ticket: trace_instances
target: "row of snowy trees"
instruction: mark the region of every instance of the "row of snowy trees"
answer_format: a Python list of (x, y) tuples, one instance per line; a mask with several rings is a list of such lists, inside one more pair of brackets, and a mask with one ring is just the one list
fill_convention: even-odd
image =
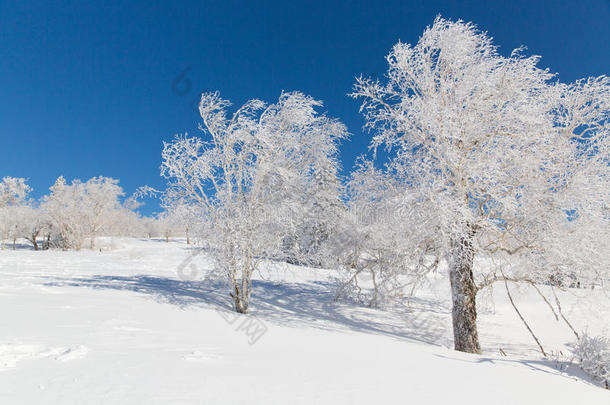
[[(320, 112), (321, 102), (299, 92), (283, 92), (273, 104), (254, 99), (234, 110), (218, 93), (203, 93), (200, 104), (203, 137), (182, 135), (163, 146), (161, 173), (168, 183), (160, 198), (165, 212), (152, 219), (138, 216), (136, 197), (125, 199), (117, 180), (101, 177), (68, 183), (60, 177), (40, 201), (31, 201), (26, 180), (7, 177), (0, 184), (0, 237), (3, 242), (26, 238), (37, 250), (39, 245), (64, 249), (94, 248), (96, 238), (102, 235), (152, 237), (186, 236), (188, 243), (193, 239), (215, 259), (214, 271), (227, 282), (235, 311), (249, 312), (253, 275), (264, 261), (271, 260), (335, 269), (341, 281), (335, 297), (353, 299), (376, 306), (403, 301), (427, 281), (430, 273), (446, 268), (451, 288), (455, 349), (479, 353), (476, 298), (479, 292), (497, 282), (521, 282), (533, 284), (604, 286), (610, 281), (610, 200), (609, 189), (610, 79), (604, 76), (564, 84), (547, 70), (538, 67), (539, 59), (517, 48), (510, 56), (500, 56), (490, 37), (469, 23), (449, 21), (438, 17), (414, 45), (397, 43), (387, 57), (389, 67), (385, 81), (357, 78), (352, 97), (362, 101), (361, 109), (371, 134), (372, 158), (363, 158), (347, 179), (339, 180), (338, 146), (349, 135), (344, 124)], [(377, 149), (385, 149), (386, 161), (375, 160)], [(158, 192), (145, 187), (138, 195)]]
[(142, 217), (133, 210), (138, 204), (132, 197), (121, 203), (124, 193), (117, 180), (105, 177), (95, 177), (85, 182), (74, 180), (69, 183), (61, 176), (50, 189), (50, 193), (37, 201), (28, 198), (31, 189), (23, 178), (4, 177), (0, 183), (0, 243), (12, 242), (14, 249), (17, 239), (24, 238), (37, 250), (40, 248), (47, 249), (52, 247), (67, 250), (78, 250), (87, 244), (93, 250), (97, 236), (119, 236), (160, 237), (182, 236), (187, 225), (184, 218), (173, 212), (164, 212), (156, 218)]
[(252, 290), (252, 275), (263, 260), (274, 259), (341, 269), (346, 277), (336, 296), (364, 295), (359, 285), (364, 275), (373, 287), (365, 298), (372, 304), (404, 297), (425, 280), (427, 274), (444, 265), (448, 272), (452, 294), (455, 349), (468, 352), (480, 353), (477, 328), (476, 293), (497, 281), (561, 284), (568, 276), (595, 285), (608, 280), (610, 241), (609, 181), (610, 79), (604, 76), (564, 84), (547, 70), (538, 67), (539, 58), (517, 49), (509, 56), (500, 56), (490, 37), (469, 23), (449, 21), (438, 17), (414, 46), (398, 42), (387, 57), (389, 67), (386, 81), (358, 78), (352, 96), (362, 101), (361, 111), (372, 134), (371, 149), (384, 148), (389, 158), (385, 165), (364, 159), (343, 187), (338, 178), (337, 143), (348, 136), (345, 126), (317, 111), (322, 103), (298, 92), (282, 93), (274, 105), (253, 99), (231, 114), (230, 103), (215, 93), (203, 94), (200, 105), (204, 137), (180, 136), (164, 146), (162, 172), (169, 184), (164, 197), (167, 205), (183, 206), (193, 231), (209, 248), (218, 270), (227, 279), (236, 312), (247, 312)]

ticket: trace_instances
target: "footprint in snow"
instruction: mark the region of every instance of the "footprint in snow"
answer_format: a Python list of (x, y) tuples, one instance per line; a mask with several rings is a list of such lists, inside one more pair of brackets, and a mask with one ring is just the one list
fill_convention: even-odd
[(204, 351), (199, 350), (195, 350), (183, 356), (183, 359), (189, 361), (207, 361), (219, 359), (222, 357), (216, 354)]
[(83, 358), (88, 354), (88, 348), (84, 346), (80, 345), (73, 348), (69, 348), (65, 349), (55, 357), (55, 360), (61, 361), (63, 362)]
[(52, 358), (55, 360), (64, 362), (85, 357), (89, 351), (86, 347), (81, 345), (71, 348), (51, 347), (51, 348), (40, 345), (30, 344), (18, 344), (11, 343), (7, 344), (0, 344), (0, 371), (16, 367), (19, 362), (26, 360), (45, 358)]

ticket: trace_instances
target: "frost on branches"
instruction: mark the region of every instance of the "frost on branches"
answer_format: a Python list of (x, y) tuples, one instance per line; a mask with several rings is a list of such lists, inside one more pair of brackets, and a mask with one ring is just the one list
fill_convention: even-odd
[(47, 249), (54, 247), (66, 250), (80, 250), (87, 239), (92, 250), (95, 246), (95, 239), (99, 236), (141, 236), (145, 235), (144, 220), (130, 206), (130, 199), (123, 204), (118, 200), (123, 194), (123, 190), (118, 184), (118, 180), (99, 176), (84, 182), (75, 180), (70, 184), (61, 176), (50, 189), (50, 194), (42, 197), (38, 200), (27, 198), (31, 188), (25, 183), (25, 179), (5, 177), (0, 184), (0, 236), (3, 248), (5, 239), (11, 240), (15, 249), (17, 239), (23, 238), (33, 246), (34, 250)]
[(4, 177), (0, 183), (0, 243), (4, 250), (4, 240), (12, 240), (14, 250), (16, 241), (21, 235), (24, 225), (20, 219), (21, 214), (26, 210), (27, 202), (27, 196), (32, 189), (26, 183), (26, 179), (22, 178)]
[(69, 185), (64, 178), (60, 177), (50, 189), (51, 193), (44, 197), (41, 207), (49, 222), (49, 240), (55, 246), (65, 250), (70, 249), (79, 250), (89, 237), (89, 248), (93, 249), (96, 237), (113, 222), (114, 217), (122, 213), (122, 208), (118, 198), (124, 194), (116, 179), (104, 177), (97, 177), (84, 182), (75, 179)]
[(406, 301), (423, 284), (427, 281), (427, 275), (437, 269), (439, 262), (437, 243), (429, 228), (435, 226), (435, 214), (425, 208), (425, 201), (405, 200), (412, 195), (405, 195), (404, 189), (405, 185), (401, 180), (399, 173), (377, 169), (371, 161), (362, 161), (352, 174), (347, 187), (348, 208), (333, 238), (329, 258), (334, 258), (342, 271), (339, 276), (342, 280), (335, 299), (346, 298), (374, 307), (381, 307)]
[[(387, 57), (389, 66), (387, 83), (361, 78), (357, 80), (353, 96), (363, 100), (361, 111), (366, 117), (368, 128), (375, 131), (371, 145), (392, 150), (393, 158), (388, 169), (402, 183), (405, 207), (427, 211), (425, 225), (418, 223), (414, 237), (435, 240), (440, 254), (448, 263), (453, 300), (453, 321), (455, 349), (468, 352), (480, 353), (476, 323), (476, 295), (479, 289), (499, 279), (551, 280), (552, 275), (574, 272), (577, 277), (590, 280), (608, 279), (608, 229), (608, 189), (610, 81), (607, 77), (585, 79), (569, 85), (554, 80), (554, 75), (538, 67), (539, 56), (523, 56), (523, 49), (517, 49), (508, 57), (500, 56), (490, 37), (469, 23), (448, 21), (439, 17), (424, 32), (416, 45), (397, 43)], [(476, 256), (490, 256), (495, 264), (490, 273), (478, 274), (474, 265)], [(405, 234), (415, 224), (405, 223)]]
[(250, 100), (231, 115), (227, 110), (230, 104), (216, 93), (203, 94), (199, 108), (206, 138), (179, 136), (173, 142), (164, 144), (162, 170), (162, 175), (170, 180), (164, 201), (192, 205), (190, 216), (196, 218), (192, 227), (208, 247), (215, 261), (215, 269), (229, 282), (234, 308), (239, 313), (247, 313), (252, 289), (252, 275), (263, 259), (270, 258), (281, 258), (300, 262), (303, 249), (294, 249), (295, 241), (309, 223), (312, 227), (323, 227), (328, 211), (319, 205), (317, 197), (327, 191), (332, 185), (321, 187), (322, 178), (336, 175), (338, 164), (336, 158), (338, 141), (348, 135), (344, 124), (315, 112), (322, 103), (298, 92), (282, 93), (277, 103), (268, 105), (259, 100)]
[(610, 340), (602, 336), (590, 336), (584, 333), (578, 339), (574, 351), (580, 367), (595, 380), (603, 384), (606, 389), (610, 389)]

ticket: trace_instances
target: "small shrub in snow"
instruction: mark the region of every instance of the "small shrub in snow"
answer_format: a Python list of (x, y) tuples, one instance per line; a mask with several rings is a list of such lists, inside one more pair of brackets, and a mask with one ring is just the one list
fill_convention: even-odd
[(603, 383), (607, 389), (609, 388), (610, 372), (610, 339), (603, 336), (589, 336), (583, 333), (578, 340), (575, 349), (575, 354), (581, 368), (594, 379)]

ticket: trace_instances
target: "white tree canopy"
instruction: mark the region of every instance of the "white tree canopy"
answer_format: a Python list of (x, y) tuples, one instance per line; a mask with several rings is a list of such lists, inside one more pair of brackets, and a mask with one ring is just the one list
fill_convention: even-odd
[[(427, 227), (439, 242), (439, 249), (449, 262), (454, 287), (469, 283), (468, 289), (454, 289), (454, 305), (465, 296), (471, 296), (469, 310), (476, 316), (473, 297), (478, 287), (470, 280), (474, 255), (494, 255), (499, 273), (518, 271), (530, 276), (557, 271), (562, 250), (575, 250), (573, 234), (604, 236), (599, 240), (585, 239), (577, 245), (586, 248), (595, 243), (594, 255), (574, 255), (570, 263), (584, 271), (607, 271), (608, 259), (600, 245), (608, 243), (608, 146), (610, 99), (610, 80), (606, 77), (587, 79), (568, 85), (557, 82), (549, 71), (538, 67), (539, 56), (524, 56), (523, 49), (517, 49), (508, 57), (501, 56), (489, 36), (470, 23), (454, 22), (437, 17), (432, 26), (426, 29), (416, 45), (397, 43), (388, 56), (387, 82), (358, 78), (353, 96), (364, 100), (361, 109), (367, 120), (366, 126), (375, 132), (370, 145), (394, 151), (390, 169), (404, 186), (406, 205), (421, 204), (436, 216), (437, 224), (408, 224), (417, 227)], [(497, 278), (497, 274), (487, 274), (480, 284), (486, 284)], [(478, 351), (476, 343), (467, 351)]]
[(165, 199), (193, 205), (197, 218), (197, 228), (206, 227), (205, 238), (212, 247), (216, 261), (216, 267), (230, 280), (235, 309), (246, 313), (251, 292), (251, 277), (263, 257), (280, 257), (285, 239), (295, 233), (297, 224), (302, 223), (305, 191), (314, 180), (318, 167), (336, 167), (337, 141), (348, 136), (345, 126), (339, 122), (317, 113), (316, 109), (321, 106), (321, 102), (297, 92), (281, 93), (277, 103), (268, 105), (259, 100), (250, 100), (229, 117), (226, 109), (231, 104), (216, 93), (203, 94), (199, 108), (203, 122), (201, 128), (208, 138), (180, 136), (173, 142), (164, 144), (162, 174), (170, 180)]

